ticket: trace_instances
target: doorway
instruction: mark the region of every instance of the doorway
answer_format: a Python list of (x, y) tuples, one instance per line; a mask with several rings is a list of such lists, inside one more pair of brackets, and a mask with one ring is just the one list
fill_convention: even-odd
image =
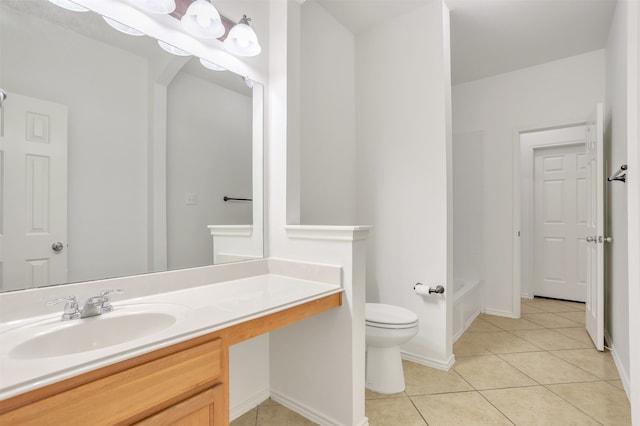
[(522, 251), (521, 278), (521, 294), (526, 298), (540, 296), (584, 302), (586, 296), (585, 269), (585, 243), (586, 221), (585, 214), (586, 176), (584, 149), (586, 127), (582, 124), (566, 127), (536, 130), (520, 133), (521, 207), (521, 247)]
[(586, 211), (587, 203), (586, 176), (587, 172), (584, 143), (534, 149), (533, 240), (533, 295), (580, 302), (586, 301), (586, 249), (587, 223)]

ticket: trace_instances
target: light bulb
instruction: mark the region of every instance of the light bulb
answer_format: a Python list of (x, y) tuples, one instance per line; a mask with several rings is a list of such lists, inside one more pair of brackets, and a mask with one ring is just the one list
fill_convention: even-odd
[(237, 41), (238, 46), (242, 48), (246, 48), (249, 46), (250, 42), (247, 38), (238, 38)]
[(211, 19), (209, 17), (202, 15), (196, 15), (196, 20), (199, 26), (207, 28), (211, 23)]

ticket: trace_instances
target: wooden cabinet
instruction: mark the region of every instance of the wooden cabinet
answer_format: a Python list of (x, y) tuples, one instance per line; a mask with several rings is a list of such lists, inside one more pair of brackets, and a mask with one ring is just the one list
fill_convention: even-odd
[(223, 385), (218, 385), (177, 404), (139, 422), (138, 425), (149, 426), (165, 425), (180, 426), (192, 426), (213, 425), (217, 426), (225, 424), (225, 420), (224, 413), (225, 409), (222, 405), (224, 388), (223, 390)]
[(8, 399), (0, 402), (0, 425), (128, 425), (132, 424), (151, 425), (182, 425), (186, 426), (225, 425), (229, 424), (228, 363), (229, 346), (342, 305), (342, 295), (338, 293), (304, 303), (300, 305), (237, 324), (224, 329), (58, 382)]
[(46, 388), (45, 396), (40, 399), (38, 390), (31, 393), (34, 399), (19, 407), (0, 415), (0, 424), (7, 425), (79, 424), (86, 425), (116, 425), (140, 423), (150, 425), (173, 424), (223, 424), (225, 420), (225, 385), (223, 381), (226, 370), (226, 351), (221, 338), (203, 342), (197, 339), (98, 370), (100, 377), (94, 378), (95, 372), (88, 373), (84, 381), (82, 375), (73, 381), (82, 383), (76, 386), (65, 381)]

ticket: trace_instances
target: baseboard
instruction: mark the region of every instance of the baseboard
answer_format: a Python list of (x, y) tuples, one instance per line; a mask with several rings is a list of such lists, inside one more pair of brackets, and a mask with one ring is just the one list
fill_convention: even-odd
[(401, 353), (402, 359), (410, 361), (433, 368), (444, 371), (449, 371), (455, 362), (455, 356), (453, 355), (447, 360), (444, 362), (440, 360), (429, 358), (419, 355), (403, 351)]
[(617, 369), (625, 391), (625, 392), (630, 401), (631, 400), (630, 381), (630, 377), (627, 371), (624, 370), (623, 366), (617, 351), (616, 350), (615, 344), (612, 340), (611, 337), (607, 331), (605, 331), (605, 339), (608, 345), (607, 345), (611, 353), (612, 358)]
[(459, 331), (452, 336), (452, 340), (454, 344), (464, 333), (481, 313), (482, 312), (478, 311), (471, 317)]
[(532, 293), (526, 292), (528, 293), (521, 293), (521, 299), (530, 299), (530, 300), (534, 298), (534, 294)]
[(230, 420), (234, 420), (256, 407), (266, 400), (270, 397), (270, 393), (268, 388), (265, 388), (256, 393), (239, 404), (230, 407), (230, 412), (229, 414)]
[(484, 314), (491, 315), (504, 317), (518, 319), (516, 316), (514, 316), (513, 312), (501, 311), (500, 310), (486, 309)]
[[(334, 419), (309, 407), (302, 403), (288, 396), (272, 390), (271, 395), (272, 399), (289, 409), (322, 426), (352, 426), (350, 425), (344, 425), (338, 422)], [(353, 426), (369, 426), (368, 418), (364, 417), (360, 422), (354, 424)]]

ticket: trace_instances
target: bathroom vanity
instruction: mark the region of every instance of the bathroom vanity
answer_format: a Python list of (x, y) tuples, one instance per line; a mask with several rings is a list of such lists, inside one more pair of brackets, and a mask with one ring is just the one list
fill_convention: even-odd
[[(0, 326), (0, 424), (229, 424), (229, 350), (230, 346), (342, 305), (343, 288), (339, 285), (340, 268), (299, 264), (294, 268), (286, 268), (286, 262), (272, 262), (271, 271), (253, 276), (114, 302), (114, 311), (90, 318), (61, 321), (58, 313), (3, 322)], [(68, 334), (84, 341), (89, 338), (91, 348), (80, 343), (70, 347), (52, 344), (57, 338), (64, 343)], [(145, 325), (161, 323), (166, 316), (176, 319), (161, 329)], [(137, 328), (148, 329), (148, 333), (130, 333)], [(100, 334), (117, 336), (103, 341)], [(293, 274), (281, 275), (286, 269)]]

